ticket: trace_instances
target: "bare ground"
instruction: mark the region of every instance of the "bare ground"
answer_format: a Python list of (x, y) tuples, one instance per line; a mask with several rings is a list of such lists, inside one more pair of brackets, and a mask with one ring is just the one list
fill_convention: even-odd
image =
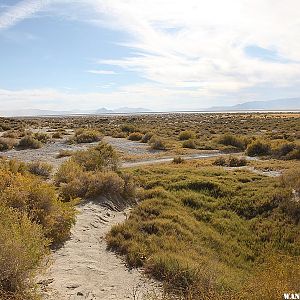
[(46, 300), (81, 300), (85, 299), (92, 300), (97, 299), (105, 300), (141, 299), (149, 292), (159, 291), (159, 284), (145, 277), (139, 270), (135, 269), (129, 270), (123, 261), (113, 253), (106, 249), (105, 235), (114, 224), (120, 223), (125, 220), (127, 211), (120, 212), (91, 202), (79, 206), (79, 212), (76, 223), (72, 230), (71, 238), (65, 243), (63, 247), (53, 253), (52, 259), (53, 263), (48, 271), (39, 279), (43, 297)]

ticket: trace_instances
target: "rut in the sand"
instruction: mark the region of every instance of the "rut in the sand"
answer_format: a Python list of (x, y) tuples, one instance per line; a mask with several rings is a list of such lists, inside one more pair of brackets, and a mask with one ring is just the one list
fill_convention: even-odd
[(133, 294), (137, 294), (136, 299), (142, 299), (144, 294), (159, 290), (158, 284), (145, 277), (141, 272), (135, 269), (130, 271), (125, 265), (122, 259), (106, 249), (105, 235), (114, 224), (122, 222), (126, 218), (125, 211), (121, 212), (90, 202), (80, 205), (76, 224), (73, 228), (71, 237), (62, 248), (54, 252), (52, 257), (53, 263), (47, 272), (40, 280), (41, 289), (45, 300), (73, 300), (77, 299), (100, 300), (107, 300), (114, 299), (118, 300), (129, 299), (134, 299)]

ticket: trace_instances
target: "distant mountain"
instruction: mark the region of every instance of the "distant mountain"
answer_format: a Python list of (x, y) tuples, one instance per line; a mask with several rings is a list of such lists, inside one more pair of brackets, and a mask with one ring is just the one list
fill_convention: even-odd
[(216, 106), (206, 109), (206, 111), (258, 111), (263, 110), (261, 111), (283, 110), (281, 111), (296, 110), (300, 110), (300, 98), (288, 98), (284, 99), (281, 99), (265, 101), (255, 101), (247, 102), (239, 104), (232, 106), (222, 106), (218, 107)]

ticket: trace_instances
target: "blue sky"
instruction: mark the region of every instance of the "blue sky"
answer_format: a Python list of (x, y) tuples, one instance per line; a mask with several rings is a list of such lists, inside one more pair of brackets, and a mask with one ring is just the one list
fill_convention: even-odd
[(279, 1), (275, 0), (228, 0), (225, 5), (223, 0), (204, 1), (200, 0), (175, 1), (111, 0), (27, 0), (23, 1), (1, 0), (0, 8), (0, 111), (20, 108), (61, 109), (78, 109), (87, 110), (101, 107), (114, 108), (122, 106), (149, 108), (155, 110), (199, 109), (215, 105), (229, 105), (251, 100), (265, 100), (286, 97), (296, 97), (300, 95), (300, 22), (298, 16), (300, 5), (296, 0)]

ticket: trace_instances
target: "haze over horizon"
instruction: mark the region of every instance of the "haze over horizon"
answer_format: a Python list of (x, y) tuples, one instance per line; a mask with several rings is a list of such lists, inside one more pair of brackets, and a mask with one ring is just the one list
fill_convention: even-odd
[(151, 1), (131, 0), (127, 1), (115, 0), (27, 0), (23, 1), (1, 0), (0, 8), (0, 110), (18, 109), (23, 108), (53, 110), (90, 110), (102, 108), (115, 109), (119, 107), (143, 107), (153, 110), (190, 110), (215, 106), (226, 106), (248, 101), (300, 97), (300, 21), (299, 16), (300, 2), (296, 0), (281, 1), (277, 0), (212, 0), (208, 2), (203, 0), (173, 1), (169, 0)]

